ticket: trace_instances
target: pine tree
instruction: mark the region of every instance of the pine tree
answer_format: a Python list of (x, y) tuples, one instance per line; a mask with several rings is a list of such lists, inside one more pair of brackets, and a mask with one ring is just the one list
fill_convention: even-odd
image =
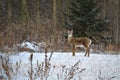
[(105, 18), (98, 17), (98, 13), (100, 12), (100, 7), (98, 5), (98, 0), (76, 0), (72, 2), (71, 1), (71, 6), (69, 8), (69, 13), (65, 13), (65, 17), (67, 17), (65, 21), (65, 28), (69, 29), (73, 29), (74, 31), (74, 33), (73, 33), (75, 37), (89, 37), (93, 39), (95, 41), (105, 41), (106, 37), (104, 34), (106, 31), (109, 31), (109, 27), (106, 26), (108, 23), (107, 19)]

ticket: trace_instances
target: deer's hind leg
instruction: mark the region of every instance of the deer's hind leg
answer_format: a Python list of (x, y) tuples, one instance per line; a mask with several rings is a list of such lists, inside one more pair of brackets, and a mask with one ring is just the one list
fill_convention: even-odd
[(86, 47), (85, 54), (86, 57), (88, 51)]
[(88, 48), (88, 58), (90, 54), (90, 48)]
[(90, 48), (86, 47), (85, 50), (85, 56), (89, 55), (88, 54), (89, 49), (88, 51), (88, 49)]
[(90, 48), (88, 47), (87, 46), (85, 56), (89, 57), (90, 52)]

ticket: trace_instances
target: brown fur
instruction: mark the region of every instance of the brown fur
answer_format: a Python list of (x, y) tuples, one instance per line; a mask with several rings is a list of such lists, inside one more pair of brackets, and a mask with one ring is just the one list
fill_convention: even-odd
[(72, 36), (73, 32), (73, 30), (69, 31), (68, 32), (68, 40), (72, 45), (73, 49), (72, 50), (73, 56), (75, 56), (76, 48), (76, 47), (80, 47), (82, 45), (85, 47), (86, 51), (85, 56), (88, 56), (89, 58), (90, 51), (91, 39), (87, 38), (88, 37), (76, 38)]

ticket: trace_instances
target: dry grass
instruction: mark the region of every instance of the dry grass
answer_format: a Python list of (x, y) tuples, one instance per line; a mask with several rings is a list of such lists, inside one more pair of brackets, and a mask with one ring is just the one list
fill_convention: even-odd
[(2, 67), (5, 73), (9, 80), (12, 80), (12, 70), (13, 72), (12, 68), (12, 64), (10, 64), (9, 57), (7, 55), (4, 59), (1, 55), (2, 65)]
[(93, 49), (93, 51), (91, 52), (97, 53), (101, 53), (102, 52), (110, 54), (108, 53), (113, 54), (119, 55), (117, 54), (119, 54), (119, 50), (120, 50), (119, 46), (115, 46), (114, 44), (109, 43), (106, 45), (102, 43), (100, 44), (92, 44), (91, 49)]
[[(29, 60), (30, 64), (29, 63), (30, 67), (27, 72), (29, 72), (25, 74), (28, 75), (29, 79), (30, 80), (34, 80), (38, 79), (43, 80), (49, 80), (50, 75), (52, 71), (57, 67), (53, 65), (51, 65), (51, 60), (53, 53), (52, 51), (49, 57), (48, 57), (47, 53), (45, 53), (45, 57), (44, 62), (40, 63), (38, 62), (40, 61), (37, 61), (37, 65), (35, 66), (33, 63), (33, 53), (30, 54)], [(4, 70), (4, 74), (7, 76), (8, 80), (12, 80), (15, 79), (17, 80), (17, 75), (21, 73), (22, 73), (24, 72), (20, 72), (21, 66), (21, 64), (22, 66), (21, 61), (15, 63), (17, 64), (14, 64), (10, 63), (9, 56), (5, 57), (2, 57), (1, 55), (2, 65), (2, 69)], [(79, 80), (81, 80), (81, 78), (80, 73), (81, 75), (84, 70), (85, 72), (85, 68), (81, 69), (79, 63), (81, 62), (79, 61), (77, 62), (72, 66), (69, 68), (68, 68), (65, 66), (61, 66), (62, 70), (62, 72), (60, 71), (61, 72), (56, 74), (56, 75), (58, 79), (59, 80), (72, 80), (76, 75), (79, 76)], [(14, 74), (14, 78), (13, 76)]]

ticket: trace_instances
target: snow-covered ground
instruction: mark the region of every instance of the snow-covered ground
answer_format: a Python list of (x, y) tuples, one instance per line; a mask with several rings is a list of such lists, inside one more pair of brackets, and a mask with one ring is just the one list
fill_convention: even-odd
[[(11, 71), (12, 80), (26, 80), (30, 79), (30, 73), (32, 68), (32, 76), (33, 80), (69, 80), (120, 80), (120, 55), (116, 55), (100, 54), (90, 54), (90, 57), (84, 57), (84, 52), (82, 52), (76, 53), (76, 56), (72, 56), (72, 53), (70, 52), (54, 52), (49, 63), (50, 63), (49, 68), (50, 68), (46, 76), (43, 74), (45, 69), (42, 64), (45, 62), (45, 53), (33, 53), (32, 67), (31, 69), (30, 57), (31, 53), (27, 52), (21, 52), (21, 53), (9, 56), (9, 60), (13, 69), (13, 71)], [(47, 53), (47, 59), (49, 60), (51, 53)], [(2, 74), (3, 76), (4, 72), (2, 69)], [(39, 70), (40, 69), (42, 70)]]
[[(11, 79), (12, 80), (120, 80), (120, 54), (118, 55), (112, 55), (104, 53), (100, 54), (96, 54), (91, 52), (90, 57), (84, 57), (85, 52), (77, 52), (75, 56), (74, 55), (73, 57), (71, 52), (54, 52), (52, 55), (49, 51), (47, 54), (43, 53), (36, 53), (42, 50), (38, 50), (43, 48), (46, 46), (45, 42), (41, 43), (37, 43), (33, 41), (31, 41), (25, 40), (27, 41), (23, 41), (20, 45), (20, 48), (27, 48), (32, 50), (35, 52), (19, 52), (15, 54), (9, 55), (4, 54), (0, 54), (0, 80), (4, 77), (8, 80)], [(34, 54), (33, 55), (33, 56), (30, 55)], [(16, 45), (15, 47), (17, 47)], [(8, 78), (9, 76), (9, 79)]]

